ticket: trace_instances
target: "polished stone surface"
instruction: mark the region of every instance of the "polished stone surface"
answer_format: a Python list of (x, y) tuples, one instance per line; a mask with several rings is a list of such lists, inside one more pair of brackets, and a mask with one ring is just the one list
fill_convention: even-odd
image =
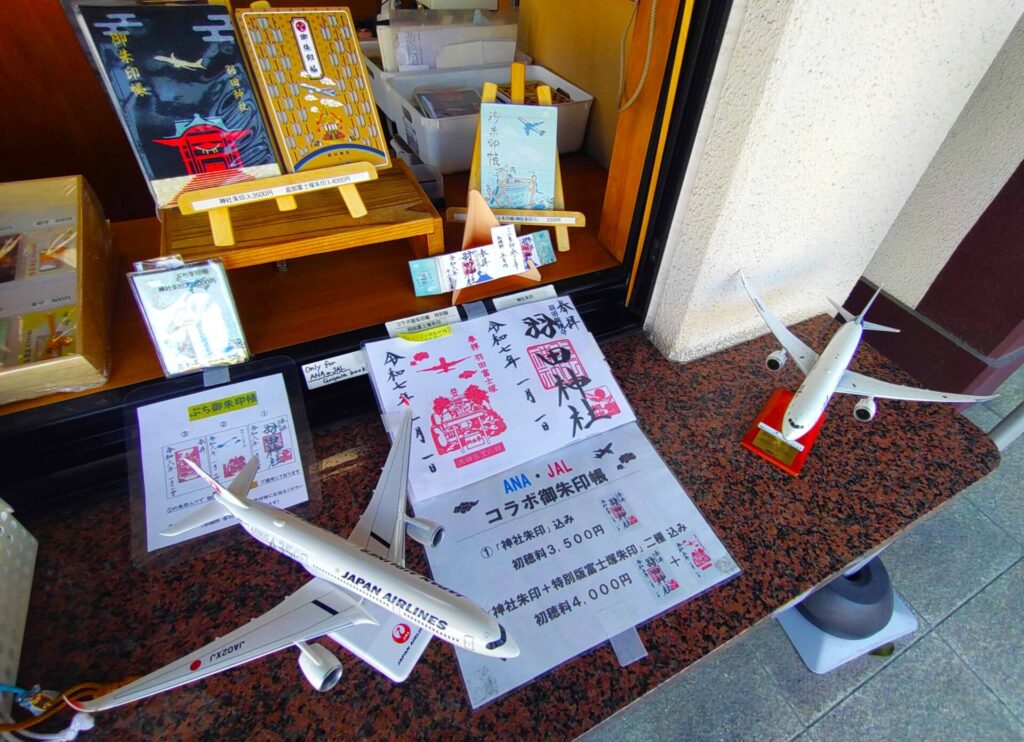
[[(311, 692), (299, 673), (294, 652), (283, 652), (213, 678), (102, 715), (92, 739), (224, 738), (506, 737), (570, 736), (586, 730), (665, 681), (792, 598), (837, 573), (852, 560), (886, 542), (993, 468), (1000, 458), (988, 438), (968, 420), (946, 406), (881, 402), (876, 420), (864, 426), (852, 418), (853, 399), (836, 399), (800, 479), (784, 474), (741, 448), (738, 442), (775, 385), (797, 386), (799, 373), (788, 366), (777, 378), (763, 371), (762, 360), (773, 348), (767, 336), (684, 366), (668, 362), (640, 335), (602, 346), (642, 426), (742, 568), (743, 574), (640, 628), (650, 656), (621, 669), (605, 644), (473, 714), (469, 706), (451, 647), (435, 640), (406, 684), (397, 687), (351, 656), (342, 656), (347, 675), (332, 693)], [(307, 578), (293, 562), (252, 542), (236, 539), (232, 545), (166, 567), (143, 569), (132, 567), (128, 498), (114, 498), (66, 512), (54, 512), (27, 524), (41, 542), (22, 662), (23, 681), (42, 677), (50, 688), (68, 686), (84, 680), (113, 681), (151, 670), (272, 607)], [(322, 505), (312, 516), (314, 523), (343, 534), (352, 528), (386, 457), (387, 439), (376, 417), (370, 416), (316, 434), (318, 458), (340, 454), (321, 475)], [(904, 384), (910, 381), (866, 346), (857, 357), (855, 369)], [(812, 347), (821, 347), (835, 326), (821, 316), (796, 328)], [(418, 548), (411, 548), (409, 566), (421, 572), (426, 567)]]

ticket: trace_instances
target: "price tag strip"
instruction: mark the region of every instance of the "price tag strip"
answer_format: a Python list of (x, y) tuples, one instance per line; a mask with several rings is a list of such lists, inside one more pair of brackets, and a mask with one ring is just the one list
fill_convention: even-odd
[(332, 188), (337, 188), (352, 217), (359, 218), (368, 214), (367, 210), (356, 188), (356, 183), (377, 180), (377, 169), (369, 163), (358, 162), (341, 165), (183, 193), (179, 196), (177, 204), (182, 214), (208, 213), (215, 246), (228, 246), (236, 244), (229, 211), (231, 207), (274, 199), (280, 211), (289, 211), (298, 208), (294, 195)]

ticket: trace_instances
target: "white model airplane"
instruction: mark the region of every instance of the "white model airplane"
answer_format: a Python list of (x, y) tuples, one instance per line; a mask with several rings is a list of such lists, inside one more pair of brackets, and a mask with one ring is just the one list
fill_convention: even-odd
[(170, 56), (157, 55), (152, 58), (156, 61), (163, 62), (169, 64), (174, 67), (180, 69), (194, 69), (192, 70), (207, 69), (203, 57), (198, 58), (195, 62), (190, 62), (186, 60), (177, 59), (173, 51)]
[[(90, 712), (108, 709), (168, 690), (239, 665), (292, 645), (300, 649), (299, 665), (308, 682), (318, 691), (330, 690), (341, 678), (342, 663), (323, 645), (306, 643), (329, 633), (341, 641), (348, 627), (373, 624), (390, 633), (391, 625), (382, 625), (363, 601), (370, 602), (452, 644), (493, 658), (514, 658), (520, 649), (496, 619), (467, 598), (405, 568), (405, 532), (422, 544), (436, 546), (443, 536), (443, 529), (435, 523), (406, 516), (406, 496), (412, 415), (406, 414), (369, 505), (348, 539), (317, 527), (284, 510), (245, 498), (258, 468), (258, 459), (253, 457), (226, 489), (190, 460), (189, 464), (214, 490), (214, 500), (164, 532), (174, 536), (229, 513), (257, 540), (295, 560), (313, 575), (313, 579), (268, 612), (185, 657), (88, 703), (67, 701), (74, 709)], [(410, 633), (408, 625), (395, 641), (404, 641)]]
[(800, 451), (804, 447), (796, 442), (818, 422), (834, 392), (862, 396), (853, 409), (855, 417), (862, 421), (870, 421), (876, 414), (876, 398), (912, 401), (962, 403), (986, 400), (993, 397), (946, 393), (899, 385), (882, 381), (848, 370), (865, 330), (900, 332), (897, 329), (865, 321), (864, 316), (882, 289), (880, 288), (857, 317), (831, 300), (845, 321), (829, 342), (820, 357), (792, 333), (770, 312), (741, 271), (740, 278), (745, 289), (765, 323), (783, 347), (769, 355), (765, 362), (769, 370), (780, 370), (791, 354), (806, 377), (784, 412), (781, 432), (772, 430), (762, 423), (761, 428), (780, 437)]

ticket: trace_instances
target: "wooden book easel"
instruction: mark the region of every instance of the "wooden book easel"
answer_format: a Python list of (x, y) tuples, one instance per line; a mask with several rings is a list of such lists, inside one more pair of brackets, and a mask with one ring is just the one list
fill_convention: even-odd
[(266, 178), (234, 184), (185, 192), (178, 197), (177, 204), (181, 213), (186, 215), (207, 212), (214, 243), (218, 247), (235, 245), (235, 239), (229, 210), (235, 206), (274, 199), (280, 212), (297, 209), (295, 194), (337, 188), (344, 203), (353, 219), (367, 215), (367, 209), (357, 189), (357, 183), (378, 179), (377, 168), (367, 163), (349, 163), (347, 164)]
[[(499, 221), (479, 191), (471, 189), (468, 194), (466, 216), (466, 225), (464, 230), (461, 250), (490, 244), (492, 240), (491, 228), (500, 226)], [(541, 280), (539, 269), (535, 267), (522, 273), (505, 278), (520, 278), (536, 282)], [(461, 294), (464, 289), (454, 289), (452, 299), (452, 306), (456, 305)]]
[[(493, 209), (492, 213), (500, 223), (508, 224), (555, 227), (555, 241), (558, 251), (563, 252), (570, 250), (568, 227), (585, 227), (585, 215), (581, 212), (564, 210), (564, 195), (557, 151), (555, 157), (555, 189), (553, 201), (554, 210)], [(514, 62), (511, 66), (511, 98), (513, 104), (523, 104), (525, 100), (525, 65)], [(481, 188), (480, 163), (481, 123), (478, 121), (469, 180), (469, 190), (479, 192)], [(494, 103), (497, 98), (497, 84), (485, 82), (481, 94), (481, 103)], [(446, 210), (446, 219), (450, 222), (468, 220), (468, 212), (466, 208), (453, 207)], [(537, 93), (539, 105), (552, 105), (550, 86), (543, 85), (538, 87)]]

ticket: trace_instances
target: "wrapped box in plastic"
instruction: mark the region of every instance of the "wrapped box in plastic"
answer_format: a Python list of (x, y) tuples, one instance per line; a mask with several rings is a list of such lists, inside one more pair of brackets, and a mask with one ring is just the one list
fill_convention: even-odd
[(0, 184), (0, 405), (62, 391), (76, 391), (102, 385), (109, 375), (109, 333), (115, 263), (110, 229), (95, 193), (81, 176), (60, 177)]

